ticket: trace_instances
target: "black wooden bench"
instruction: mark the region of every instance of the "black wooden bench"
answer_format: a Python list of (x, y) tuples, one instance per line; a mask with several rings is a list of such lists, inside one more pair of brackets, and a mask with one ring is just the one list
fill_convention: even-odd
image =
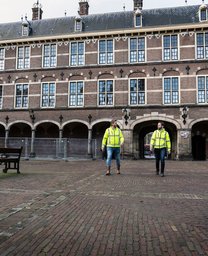
[(5, 166), (5, 168), (3, 170), (4, 173), (7, 173), (7, 170), (10, 169), (16, 169), (18, 174), (20, 173), (19, 168), (20, 159), (22, 150), (22, 146), (21, 148), (0, 148), (0, 164), (4, 164)]

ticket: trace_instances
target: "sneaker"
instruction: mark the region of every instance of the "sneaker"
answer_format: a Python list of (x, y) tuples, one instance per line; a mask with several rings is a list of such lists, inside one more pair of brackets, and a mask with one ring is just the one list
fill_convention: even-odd
[(112, 174), (110, 172), (106, 172), (106, 176), (110, 176)]
[(164, 177), (164, 173), (161, 173), (160, 176), (163, 177)]

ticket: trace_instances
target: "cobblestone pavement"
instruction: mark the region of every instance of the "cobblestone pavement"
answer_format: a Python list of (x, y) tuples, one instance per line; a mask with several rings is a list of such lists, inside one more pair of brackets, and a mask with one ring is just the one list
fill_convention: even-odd
[(21, 161), (21, 174), (17, 175), (13, 170), (6, 174), (0, 173), (0, 256), (10, 255), (27, 256), (35, 255), (59, 256), (116, 255), (120, 256), (125, 255), (168, 255), (173, 256), (208, 255), (208, 162), (190, 162), (168, 161), (166, 165), (167, 169), (164, 178), (155, 175), (154, 168), (154, 161), (122, 161), (122, 175), (115, 175), (115, 169), (112, 176), (105, 176), (105, 167), (103, 161)]

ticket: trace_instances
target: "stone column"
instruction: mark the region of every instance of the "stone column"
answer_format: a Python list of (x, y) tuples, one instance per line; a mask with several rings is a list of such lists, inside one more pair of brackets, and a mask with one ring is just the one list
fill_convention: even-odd
[(89, 129), (88, 132), (88, 155), (92, 155), (92, 129)]
[(124, 156), (128, 158), (132, 158), (133, 156), (133, 130), (125, 129), (126, 130), (122, 130), (122, 131), (124, 138), (124, 145), (122, 149), (121, 147), (121, 156), (124, 157)]
[(31, 143), (31, 148), (30, 157), (33, 158), (37, 155), (35, 153), (34, 150), (35, 134), (35, 130), (32, 130)]
[(192, 141), (191, 130), (189, 129), (180, 129), (178, 130), (177, 131), (177, 159), (182, 160), (191, 160), (192, 158)]
[(9, 134), (9, 130), (7, 128), (5, 131), (5, 148), (7, 148), (8, 140)]

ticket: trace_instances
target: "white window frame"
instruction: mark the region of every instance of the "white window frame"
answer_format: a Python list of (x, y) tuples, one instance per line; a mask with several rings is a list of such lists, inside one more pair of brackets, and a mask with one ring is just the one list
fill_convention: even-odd
[[(180, 39), (179, 34), (175, 34), (175, 33), (173, 34), (166, 34), (162, 36), (162, 53), (163, 61), (166, 62), (175, 62), (180, 61)], [(167, 36), (171, 36), (169, 37), (174, 36), (176, 35), (177, 37), (177, 44), (178, 54), (178, 58), (176, 59), (172, 59), (172, 54), (171, 57), (169, 60), (165, 60), (164, 49), (164, 37)], [(172, 48), (173, 47), (170, 47), (170, 51)]]
[[(27, 70), (30, 69), (31, 59), (31, 46), (29, 45), (21, 45), (23, 46), (18, 46), (16, 52), (16, 69), (19, 70), (25, 70), (23, 69)], [(23, 47), (24, 48), (23, 53), (23, 61), (24, 67), (22, 68), (18, 68), (18, 49)], [(29, 67), (27, 68), (25, 68), (25, 47), (29, 47)]]
[[(147, 78), (145, 77), (140, 77), (132, 78), (134, 77), (130, 78), (129, 77), (128, 86), (128, 103), (129, 101), (128, 105), (131, 106), (143, 106), (147, 105)], [(144, 104), (138, 104), (138, 101), (137, 104), (131, 104), (131, 100), (130, 102), (131, 96), (131, 92), (130, 88), (131, 90), (130, 84), (131, 86), (131, 80), (144, 80), (145, 85), (144, 89), (145, 89), (144, 93), (145, 97), (145, 101)], [(138, 94), (138, 91), (137, 92)]]
[[(85, 97), (85, 84), (84, 80), (70, 80), (68, 84), (68, 107), (71, 108), (83, 108), (85, 105), (85, 101), (84, 103)], [(76, 89), (77, 91), (77, 83), (78, 83), (81, 82), (83, 83), (83, 94), (82, 92), (83, 98), (83, 104), (80, 106), (76, 104), (75, 106), (71, 106), (70, 103), (70, 84), (72, 83), (76, 83)], [(77, 95), (78, 95), (76, 91), (76, 99), (77, 99)]]
[(3, 62), (3, 69), (0, 69), (0, 72), (5, 70), (5, 48), (4, 47), (0, 47), (0, 49), (3, 49), (4, 50), (4, 54), (3, 59), (1, 59)]
[[(97, 106), (100, 107), (110, 108), (115, 106), (115, 79), (100, 79), (98, 80), (97, 81)], [(112, 81), (113, 83), (113, 94), (112, 92), (113, 96), (113, 104), (111, 105), (105, 105), (107, 104), (103, 105), (100, 105), (99, 102), (99, 82), (101, 81)], [(106, 90), (105, 93), (106, 95)]]
[[(139, 36), (135, 37), (130, 37), (128, 40), (128, 58), (129, 64), (144, 63), (146, 63), (147, 59), (147, 38), (144, 36)], [(137, 50), (137, 61), (135, 62), (131, 62), (131, 49), (130, 47), (131, 43), (131, 39), (136, 39), (138, 40), (140, 38), (144, 38), (145, 47), (144, 52), (145, 56), (144, 57), (144, 61), (139, 62), (138, 59), (138, 47)]]
[[(207, 7), (203, 6), (205, 7), (200, 8), (199, 13), (199, 21), (202, 22), (206, 22), (208, 19), (208, 11)], [(204, 20), (202, 20), (202, 17), (201, 12), (204, 11), (206, 12), (206, 19)]]
[(4, 87), (1, 83), (0, 86), (1, 88), (2, 86), (2, 94), (0, 98), (1, 98), (0, 110), (1, 109), (3, 109), (3, 97), (4, 99), (3, 94)]
[[(46, 43), (42, 45), (42, 68), (47, 69), (47, 68), (51, 69), (52, 68), (56, 68), (57, 66), (58, 51), (57, 43)], [(51, 59), (50, 61), (51, 55), (49, 57), (49, 61), (50, 65), (46, 67), (44, 65), (44, 48), (47, 44), (48, 45), (51, 47), (51, 45), (55, 45), (56, 47), (56, 61), (55, 66), (51, 66)]]
[[(81, 32), (83, 27), (82, 20), (83, 19), (77, 18), (75, 20), (75, 24), (74, 31), (77, 32)], [(80, 23), (80, 29), (77, 29), (77, 24)]]
[[(80, 67), (78, 66), (82, 67), (80, 66), (85, 66), (85, 49), (86, 51), (85, 47), (86, 49), (85, 42), (86, 41), (72, 41), (71, 43), (70, 41), (69, 50), (69, 66), (72, 67)], [(71, 50), (71, 46), (73, 43), (77, 43), (77, 47), (79, 43), (83, 43), (84, 47), (83, 62), (83, 64), (81, 65), (78, 64), (78, 55), (80, 54), (77, 54), (77, 60), (76, 65), (72, 65), (71, 62), (71, 55), (72, 57)]]
[[(30, 89), (29, 83), (15, 83), (15, 91), (14, 104), (14, 108), (17, 109), (28, 109), (29, 107), (29, 87)], [(16, 106), (16, 96), (17, 98), (16, 89), (17, 85), (23, 85), (21, 86), (26, 85), (28, 85), (28, 103), (27, 107), (19, 106), (21, 107)], [(21, 101), (23, 96), (24, 95), (21, 95)]]
[[(206, 101), (207, 99), (207, 102), (201, 103), (199, 102), (198, 93), (199, 92), (198, 85), (198, 78), (201, 77), (205, 77), (205, 81), (207, 77), (208, 79), (208, 75), (197, 75), (196, 78), (196, 93), (197, 91), (196, 97), (196, 101), (198, 105), (208, 105), (208, 101), (208, 97), (205, 98)], [(205, 95), (208, 90), (206, 88), (206, 83), (205, 86)]]
[[(99, 39), (98, 42), (98, 47), (97, 45), (98, 49), (98, 54), (97, 58), (98, 57), (97, 61), (98, 65), (111, 65), (115, 64), (115, 42), (114, 38), (110, 38), (108, 39)], [(99, 52), (100, 45), (100, 41), (111, 41), (109, 40), (113, 41), (113, 59), (112, 63), (108, 63), (106, 62), (107, 60), (107, 52), (105, 52), (106, 56), (105, 57), (105, 63), (100, 63), (100, 50)]]
[[(142, 27), (143, 23), (142, 25), (142, 14), (135, 14), (134, 17), (134, 25), (136, 28), (141, 27)], [(140, 16), (140, 25), (138, 26), (136, 22), (138, 16), (139, 18)]]
[[(26, 24), (22, 24), (22, 36), (25, 37), (29, 36), (30, 29), (29, 24), (30, 23)], [(25, 35), (24, 30), (25, 29), (27, 29), (27, 33)]]
[[(56, 107), (56, 82), (52, 81), (54, 82), (43, 82), (41, 84), (41, 93), (40, 104), (40, 108), (43, 109), (52, 109)], [(53, 83), (55, 85), (55, 89), (54, 96), (55, 97), (54, 102), (54, 106), (42, 106), (42, 102), (43, 92), (43, 84), (50, 84)]]
[[(196, 41), (195, 46), (195, 59), (198, 60), (207, 60), (208, 58), (208, 53), (206, 58), (206, 47), (207, 47), (208, 49), (208, 43), (207, 45), (207, 46), (206, 46), (205, 41), (205, 36), (206, 32), (208, 35), (208, 31), (204, 32), (205, 31), (203, 31), (195, 33), (195, 43)], [(203, 49), (203, 53), (204, 57), (202, 58), (198, 58), (198, 53), (197, 48), (198, 50), (197, 39), (197, 35), (199, 34), (203, 34), (203, 42), (204, 40)]]
[[(181, 92), (180, 88), (181, 88), (180, 84), (181, 80), (180, 82), (180, 76), (164, 76), (162, 80), (162, 101), (164, 106), (175, 106), (180, 105), (181, 99)], [(170, 78), (171, 80), (171, 87), (172, 87), (172, 78), (178, 78), (178, 103), (165, 103), (164, 92), (165, 92), (164, 87), (164, 80), (168, 78)], [(171, 102), (172, 100), (172, 88), (171, 89)]]

